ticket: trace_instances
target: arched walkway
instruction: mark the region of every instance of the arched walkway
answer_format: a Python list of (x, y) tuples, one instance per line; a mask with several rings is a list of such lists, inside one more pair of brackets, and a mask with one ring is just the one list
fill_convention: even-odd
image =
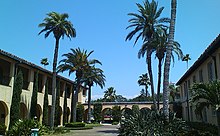
[(36, 112), (36, 116), (38, 121), (41, 121), (42, 117), (42, 109), (40, 105), (38, 104), (37, 103)]
[(20, 119), (27, 119), (28, 115), (28, 111), (26, 105), (24, 103), (20, 103)]
[[(88, 110), (87, 108), (84, 112), (84, 121), (88, 121)], [(91, 120), (93, 120), (93, 109), (91, 107)]]
[(0, 124), (5, 124), (6, 125), (8, 118), (8, 108), (5, 102), (1, 101), (0, 102)]
[(106, 108), (102, 110), (102, 119), (105, 123), (106, 122), (112, 121), (112, 109), (110, 108)]
[(121, 111), (122, 115), (127, 116), (132, 115), (132, 110), (129, 108), (123, 108)]
[(70, 109), (71, 108), (67, 107), (67, 122), (70, 122)]
[(59, 113), (55, 114), (55, 118), (57, 115), (57, 120), (55, 120), (55, 125), (58, 125), (56, 126), (61, 125), (61, 121), (62, 109), (60, 105), (58, 108), (58, 112)]

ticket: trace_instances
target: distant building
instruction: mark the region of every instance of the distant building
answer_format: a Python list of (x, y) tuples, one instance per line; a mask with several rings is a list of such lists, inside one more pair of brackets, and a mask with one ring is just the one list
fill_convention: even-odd
[(207, 48), (201, 55), (198, 59), (187, 71), (179, 80), (176, 84), (180, 86), (180, 99), (182, 103), (183, 119), (189, 121), (201, 121), (214, 124), (217, 124), (216, 113), (214, 107), (204, 108), (202, 112), (202, 117), (198, 115), (195, 114), (195, 104), (190, 103), (189, 101), (191, 96), (191, 92), (189, 90), (190, 86), (191, 88), (194, 83), (206, 83), (213, 80), (220, 79), (220, 34)]
[[(9, 125), (10, 117), (10, 109), (12, 98), (13, 91), (13, 87), (15, 75), (18, 70), (21, 70), (23, 74), (23, 87), (21, 96), (20, 109), (20, 118), (22, 119), (29, 118), (31, 101), (32, 92), (33, 92), (34, 77), (36, 72), (39, 71), (38, 80), (38, 89), (37, 110), (36, 115), (39, 121), (42, 121), (44, 97), (46, 80), (48, 83), (48, 90), (49, 96), (48, 94), (49, 108), (49, 117), (52, 103), (52, 72), (49, 71), (43, 68), (25, 60), (18, 57), (2, 50), (0, 50), (0, 124), (3, 123), (7, 126)], [(73, 81), (66, 78), (58, 75), (57, 77), (57, 81), (60, 81), (60, 107), (61, 115), (60, 126), (63, 122), (63, 112), (64, 98), (65, 90), (67, 93), (67, 106), (68, 120), (70, 120), (71, 107), (71, 103), (73, 86)], [(86, 94), (86, 89), (81, 89), (78, 95), (78, 102), (83, 103), (85, 102)]]

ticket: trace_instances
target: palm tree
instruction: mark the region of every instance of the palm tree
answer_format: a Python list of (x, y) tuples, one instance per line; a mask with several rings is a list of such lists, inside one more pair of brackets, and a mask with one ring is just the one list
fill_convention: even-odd
[(43, 65), (44, 65), (44, 67), (48, 65), (49, 65), (48, 58), (42, 58), (40, 63)]
[(172, 46), (174, 42), (175, 23), (176, 17), (176, 9), (177, 1), (175, 0), (171, 0), (171, 17), (169, 30), (168, 41), (166, 54), (165, 61), (164, 70), (164, 74), (163, 79), (164, 77), (163, 84), (163, 111), (167, 121), (169, 121), (169, 108), (168, 110), (169, 103), (168, 92), (169, 80), (170, 66), (171, 60)]
[[(155, 38), (150, 42), (145, 42), (142, 46), (142, 47), (139, 51), (139, 55), (144, 55), (147, 50), (151, 50), (155, 52), (158, 60), (158, 76), (157, 93), (157, 107), (159, 111), (160, 92), (161, 83), (162, 67), (163, 62), (167, 47), (167, 35), (166, 30), (162, 31), (156, 31)], [(180, 45), (179, 43), (175, 41), (173, 45), (172, 44), (172, 49), (171, 56), (174, 63), (174, 57), (173, 53), (174, 53), (178, 56), (178, 60), (180, 60), (182, 58), (183, 54), (181, 48), (180, 50)]]
[(182, 61), (186, 61), (187, 65), (187, 70), (188, 68), (188, 61), (191, 60), (190, 56), (191, 55), (187, 54), (183, 56), (185, 57), (182, 58)]
[[(159, 18), (164, 8), (165, 7), (162, 7), (158, 9), (158, 4), (153, 0), (152, 0), (151, 4), (148, 0), (145, 0), (143, 7), (141, 4), (137, 3), (136, 6), (137, 4), (139, 14), (133, 13), (129, 13), (128, 15), (134, 17), (129, 20), (130, 25), (126, 28), (134, 28), (134, 30), (129, 33), (126, 38), (126, 40), (131, 40), (137, 33), (137, 36), (135, 40), (134, 45), (136, 44), (140, 37), (142, 37), (143, 42), (151, 41), (154, 37), (155, 30), (158, 29), (166, 28), (167, 26), (164, 25), (164, 23), (169, 23), (170, 19), (166, 18)], [(153, 51), (151, 50), (147, 50), (146, 54), (146, 58), (147, 66), (148, 71), (151, 84), (151, 90), (154, 104), (156, 107), (156, 103), (154, 95), (154, 89), (152, 69), (151, 62), (151, 56)], [(142, 56), (138, 56), (139, 58)]]
[(55, 46), (53, 62), (53, 68), (52, 87), (52, 103), (51, 118), (50, 127), (53, 128), (54, 126), (54, 117), (55, 111), (56, 93), (56, 88), (55, 90), (56, 84), (56, 75), (57, 61), (58, 55), (59, 41), (62, 36), (63, 39), (65, 35), (66, 36), (71, 39), (72, 38), (76, 36), (76, 33), (71, 22), (67, 20), (69, 16), (65, 12), (64, 14), (60, 14), (55, 12), (50, 12), (49, 14), (48, 12), (46, 19), (45, 17), (44, 22), (39, 24), (39, 27), (43, 27), (43, 29), (38, 33), (40, 34), (44, 32), (45, 32), (45, 38), (47, 38), (52, 32), (56, 41)]
[(91, 123), (91, 91), (92, 91), (91, 89), (94, 84), (94, 83), (102, 88), (104, 87), (105, 83), (105, 77), (103, 73), (103, 70), (99, 69), (101, 68), (96, 68), (93, 64), (93, 66), (91, 66), (85, 71), (84, 76), (85, 77), (83, 77), (85, 81), (84, 81), (87, 86), (88, 84), (88, 89), (89, 87), (88, 92), (88, 123)]
[(146, 74), (141, 74), (143, 75), (139, 76), (139, 78), (138, 82), (139, 86), (144, 86), (145, 88), (145, 95), (147, 99), (148, 95), (148, 87), (151, 83), (149, 79), (147, 72)]
[(110, 87), (103, 93), (105, 93), (104, 96), (104, 98), (103, 98), (105, 102), (115, 102), (116, 100), (116, 89), (115, 91), (114, 87)]
[[(204, 83), (194, 84), (191, 90), (192, 90), (192, 99), (191, 99), (193, 103), (196, 102), (196, 110), (200, 112), (204, 109), (203, 108), (211, 106), (215, 108), (216, 110), (217, 115), (218, 131), (218, 135), (220, 135), (220, 81), (213, 81), (209, 83)], [(199, 101), (202, 99), (204, 101)]]
[(88, 53), (87, 54), (87, 50), (82, 50), (79, 48), (75, 49), (70, 49), (71, 51), (70, 53), (64, 54), (61, 56), (66, 57), (59, 62), (60, 63), (61, 63), (58, 67), (58, 72), (61, 72), (68, 71), (70, 75), (75, 72), (76, 85), (76, 89), (75, 94), (73, 91), (72, 95), (74, 95), (72, 98), (72, 105), (71, 120), (74, 122), (76, 122), (76, 107), (78, 100), (78, 93), (80, 89), (81, 85), (83, 82), (83, 77), (84, 71), (89, 68), (89, 66), (93, 64), (100, 63), (99, 61), (95, 59), (89, 60), (88, 57), (94, 52), (92, 51)]

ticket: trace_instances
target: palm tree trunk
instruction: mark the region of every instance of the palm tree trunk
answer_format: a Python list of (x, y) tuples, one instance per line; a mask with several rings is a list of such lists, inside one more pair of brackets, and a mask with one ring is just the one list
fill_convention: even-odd
[(53, 70), (52, 85), (52, 106), (50, 119), (51, 123), (50, 121), (50, 126), (53, 130), (54, 124), (54, 119), (55, 111), (56, 95), (56, 72), (57, 62), (58, 54), (59, 42), (59, 38), (56, 38), (55, 50), (54, 53), (53, 66)]
[(168, 122), (169, 118), (169, 108), (168, 110), (169, 103), (168, 94), (169, 78), (170, 69), (171, 57), (172, 47), (174, 39), (175, 26), (176, 14), (176, 7), (177, 3), (176, 0), (172, 0), (171, 5), (171, 19), (169, 32), (168, 43), (167, 51), (165, 60), (164, 72), (163, 89), (163, 109), (165, 116)]
[(153, 101), (154, 106), (156, 109), (156, 103), (154, 93), (154, 85), (153, 80), (153, 76), (152, 72), (153, 74), (152, 70), (151, 59), (152, 51), (147, 51), (147, 61), (146, 59), (147, 63), (148, 71), (151, 84), (151, 90)]
[(75, 90), (75, 86), (73, 90), (72, 89), (72, 93), (71, 106), (71, 115), (70, 122), (73, 122), (74, 118), (74, 111), (73, 113), (75, 106), (74, 108), (74, 103), (76, 103), (75, 100), (74, 90), (75, 92), (77, 88)]
[(91, 123), (91, 86), (89, 86), (88, 95), (88, 123)]
[(218, 108), (216, 112), (217, 116), (217, 120), (218, 130), (218, 136), (220, 136), (220, 108)]
[(76, 122), (76, 112), (77, 108), (76, 110), (77, 106), (78, 98), (78, 94), (80, 87), (80, 79), (77, 79), (77, 86), (76, 90), (74, 94), (73, 107), (72, 111), (73, 110), (72, 112), (73, 116), (73, 122)]
[(158, 68), (158, 79), (157, 92), (157, 108), (159, 111), (160, 107), (159, 108), (160, 101), (160, 92), (161, 82), (161, 78), (162, 64), (162, 59), (159, 59)]

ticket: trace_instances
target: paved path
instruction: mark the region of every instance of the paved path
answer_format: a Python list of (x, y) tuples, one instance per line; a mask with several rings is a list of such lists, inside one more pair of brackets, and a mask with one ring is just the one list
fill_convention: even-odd
[(83, 130), (72, 130), (68, 133), (61, 135), (59, 136), (117, 136), (118, 134), (118, 128), (117, 130), (118, 126), (116, 125), (103, 125), (105, 126), (95, 127), (93, 129)]

